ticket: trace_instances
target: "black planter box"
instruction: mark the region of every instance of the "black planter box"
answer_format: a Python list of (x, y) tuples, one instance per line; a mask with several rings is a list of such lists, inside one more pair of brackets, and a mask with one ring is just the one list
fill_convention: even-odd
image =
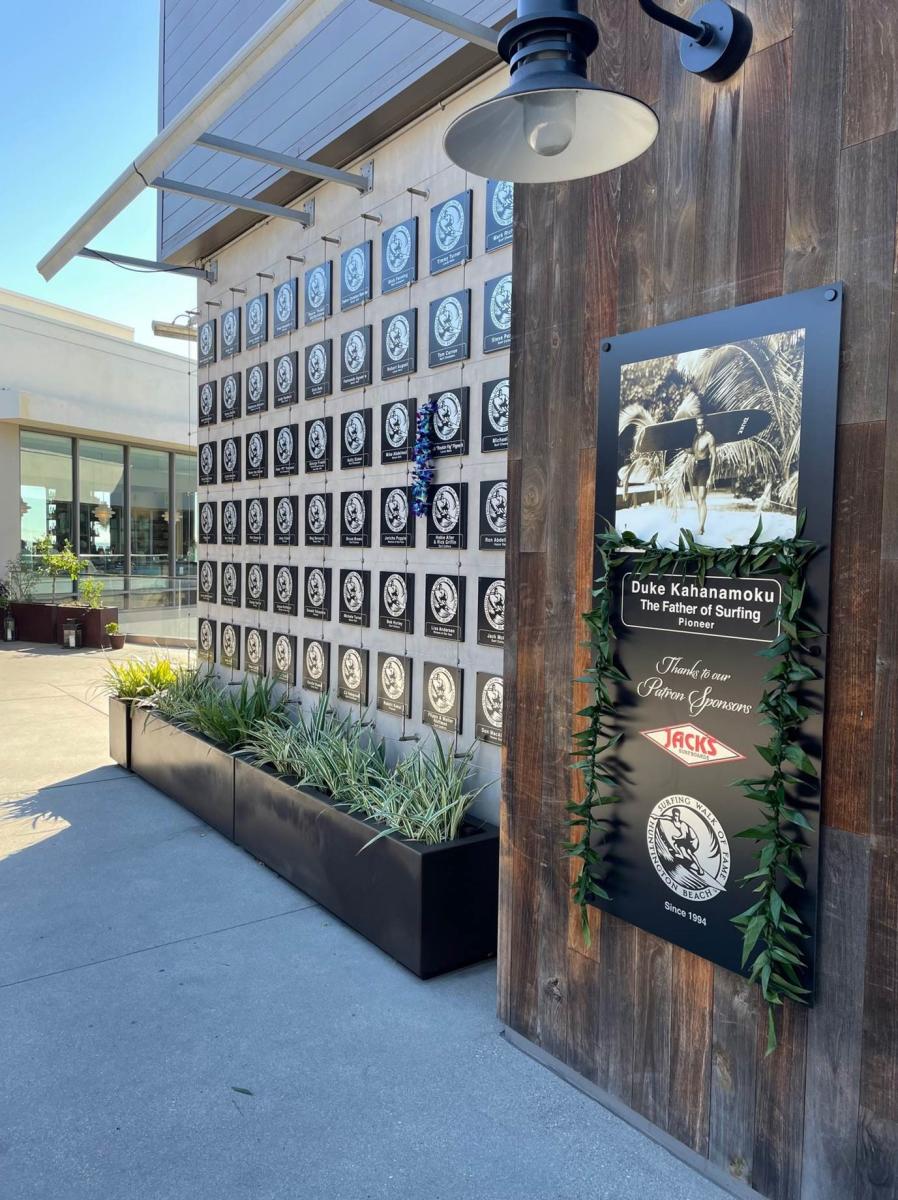
[(496, 954), (499, 838), (497, 828), (486, 825), (453, 842), (433, 847), (387, 835), (363, 850), (379, 830), (377, 826), (337, 807), (319, 791), (295, 787), (266, 770), (236, 759), (234, 840), (242, 847), (420, 977), (425, 979), (490, 957)]
[(131, 744), (131, 701), (112, 696), (109, 696), (109, 753), (111, 758), (125, 769), (130, 770)]
[(230, 839), (234, 841), (234, 759), (231, 754), (202, 737), (174, 726), (150, 710), (137, 707), (133, 711), (131, 725), (131, 770)]

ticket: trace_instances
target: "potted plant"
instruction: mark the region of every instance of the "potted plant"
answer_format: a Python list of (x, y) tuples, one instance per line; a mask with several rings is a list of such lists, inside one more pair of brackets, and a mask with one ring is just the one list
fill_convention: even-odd
[[(102, 602), (104, 584), (102, 580), (87, 577), (80, 581), (77, 598), (68, 599), (58, 606), (59, 614), (64, 617), (66, 626), (76, 621), (82, 630), (82, 642), (84, 646), (96, 648), (107, 646), (108, 642), (105, 625), (117, 622), (118, 610), (113, 607), (104, 607)], [(83, 568), (83, 560), (79, 560), (78, 576)]]
[(109, 717), (109, 756), (126, 769), (130, 769), (131, 759), (131, 735), (132, 709), (135, 703), (157, 695), (172, 683), (178, 672), (167, 658), (154, 658), (146, 660), (136, 659), (123, 662), (110, 661), (100, 687), (108, 695)]
[(119, 624), (115, 621), (111, 621), (105, 624), (105, 632), (109, 640), (111, 648), (115, 650), (122, 649), (125, 643), (125, 635), (120, 630)]

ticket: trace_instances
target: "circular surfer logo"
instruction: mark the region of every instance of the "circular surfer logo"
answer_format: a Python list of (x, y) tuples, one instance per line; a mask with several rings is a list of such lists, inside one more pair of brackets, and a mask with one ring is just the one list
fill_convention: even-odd
[(344, 430), (344, 440), (347, 451), (353, 455), (359, 454), (363, 449), (365, 444), (365, 423), (360, 413), (350, 413), (347, 418)]
[(257, 469), (261, 467), (264, 456), (264, 443), (262, 435), (258, 433), (252, 433), (249, 439), (248, 448), (248, 456), (249, 464), (252, 468)]
[(434, 407), (433, 418), (433, 429), (439, 439), (444, 442), (449, 442), (457, 436), (461, 427), (462, 419), (462, 411), (460, 399), (456, 393), (449, 391), (441, 394), (438, 398)]
[(699, 800), (683, 794), (675, 794), (666, 797), (654, 806), (648, 820), (646, 834), (649, 855), (657, 873), (669, 889), (686, 901), (706, 901), (714, 898), (725, 890), (731, 864), (730, 851), (725, 831), (713, 812)]
[(498, 181), (493, 194), (491, 209), (493, 217), (497, 225), (504, 227), (510, 226), (513, 220), (514, 185), (507, 181)]
[(212, 324), (208, 322), (202, 325), (200, 329), (200, 348), (204, 356), (209, 354), (212, 350), (213, 346), (213, 337)]
[(389, 322), (386, 331), (385, 342), (387, 354), (392, 362), (401, 362), (408, 356), (411, 335), (409, 321), (403, 314), (395, 315)]
[(201, 414), (205, 417), (211, 416), (213, 405), (213, 390), (210, 383), (206, 383), (202, 385), (200, 393), (200, 404)]
[(459, 498), (454, 489), (448, 486), (441, 486), (437, 491), (432, 502), (432, 514), (435, 526), (441, 533), (451, 533), (458, 525), (460, 514), (460, 505)]
[(405, 269), (409, 262), (411, 254), (411, 235), (406, 225), (402, 224), (392, 228), (387, 239), (386, 256), (389, 271), (395, 274)]
[(227, 624), (223, 627), (222, 634), (222, 650), (225, 657), (232, 659), (235, 657), (237, 649), (237, 641), (235, 629), (232, 625)]
[(276, 381), (279, 394), (284, 395), (288, 393), (292, 387), (294, 376), (294, 371), (291, 355), (285, 355), (278, 359), (276, 370)]
[(307, 598), (311, 607), (320, 608), (324, 603), (326, 592), (325, 578), (322, 570), (316, 568), (309, 572), (307, 580)]
[(237, 334), (237, 317), (235, 311), (229, 310), (223, 317), (222, 331), (226, 345), (231, 346), (236, 342)]
[(458, 590), (454, 581), (448, 577), (438, 577), (432, 585), (430, 597), (430, 604), (432, 612), (437, 621), (444, 624), (450, 623), (455, 617), (458, 611)]
[(200, 625), (200, 644), (203, 651), (208, 654), (213, 650), (213, 642), (212, 627), (209, 621), (204, 619)]
[(251, 300), (248, 306), (247, 313), (247, 321), (250, 333), (255, 337), (262, 334), (264, 322), (264, 306), (261, 298), (257, 297)]
[(249, 530), (252, 534), (257, 535), (261, 533), (264, 522), (264, 509), (261, 501), (255, 498), (249, 501), (247, 512), (247, 521)]
[(318, 495), (314, 495), (309, 499), (308, 512), (308, 521), (310, 530), (315, 534), (320, 534), (324, 531), (326, 524), (326, 505), (322, 496)]
[(200, 468), (203, 475), (208, 476), (212, 474), (214, 459), (214, 454), (211, 444), (207, 443), (202, 446), (200, 453)]
[(287, 673), (291, 667), (292, 661), (292, 653), (290, 641), (288, 635), (278, 635), (275, 641), (274, 648), (274, 659), (277, 670), (282, 673)]
[(293, 525), (293, 507), (288, 497), (281, 497), (278, 502), (276, 512), (276, 519), (278, 530), (281, 534), (286, 536), (291, 532)]
[(507, 481), (498, 481), (488, 492), (485, 505), (485, 513), (490, 529), (499, 534), (505, 534), (507, 527)]
[(292, 460), (294, 449), (294, 440), (292, 431), (287, 425), (278, 430), (276, 442), (276, 449), (278, 460), (281, 464), (289, 464)]
[(360, 331), (355, 330), (348, 335), (344, 348), (344, 363), (348, 372), (353, 375), (360, 371), (365, 361), (366, 353), (365, 339)]
[(327, 442), (327, 432), (323, 420), (316, 420), (309, 426), (308, 441), (308, 449), (310, 457), (314, 460), (320, 460), (324, 458), (326, 452)]
[(327, 355), (323, 344), (319, 342), (313, 345), (309, 350), (308, 365), (309, 380), (314, 386), (322, 383), (325, 377), (327, 368)]
[(275, 585), (276, 591), (279, 601), (283, 604), (289, 603), (292, 598), (293, 592), (293, 583), (291, 571), (286, 567), (280, 567), (277, 572)]
[(493, 325), (504, 332), (510, 329), (511, 321), (512, 289), (512, 276), (508, 274), (500, 278), (493, 291), (490, 302), (490, 315)]
[(359, 652), (354, 648), (348, 648), (344, 653), (341, 663), (341, 673), (344, 684), (348, 689), (356, 690), (360, 687), (362, 679), (362, 661)]
[(208, 595), (212, 592), (214, 584), (214, 572), (211, 562), (203, 562), (200, 569), (200, 586), (202, 591)]
[(225, 594), (230, 597), (234, 597), (237, 592), (237, 574), (235, 566), (230, 563), (226, 563), (223, 570), (222, 582)]
[(327, 291), (327, 277), (325, 267), (317, 266), (307, 276), (306, 290), (307, 302), (310, 309), (318, 311), (325, 302)]
[(250, 369), (247, 388), (250, 401), (257, 404), (262, 400), (264, 389), (264, 373), (261, 366), (255, 365)]
[(223, 461), (225, 469), (229, 472), (235, 471), (237, 461), (237, 447), (234, 439), (227, 439), (223, 445)]
[(503, 715), (504, 686), (502, 677), (493, 676), (486, 681), (483, 688), (481, 701), (483, 712), (490, 726), (496, 729), (502, 729)]
[(509, 401), (509, 381), (505, 379), (498, 382), (491, 391), (488, 401), (488, 414), (491, 426), (497, 433), (508, 433)]
[(223, 403), (225, 410), (231, 412), (236, 409), (237, 399), (237, 380), (235, 375), (230, 375), (225, 378), (222, 393)]
[(323, 677), (324, 671), (324, 655), (322, 645), (317, 641), (310, 641), (306, 648), (305, 660), (306, 672), (311, 679), (318, 681)]
[(365, 271), (365, 258), (361, 247), (356, 247), (348, 252), (344, 261), (343, 278), (346, 291), (351, 294), (359, 291), (364, 283)]
[(456, 698), (456, 687), (451, 674), (445, 667), (436, 667), (429, 676), (428, 683), (428, 695), (432, 706), (437, 713), (444, 715), (451, 712), (454, 707)]
[(275, 296), (275, 308), (277, 317), (280, 323), (284, 323), (290, 320), (293, 312), (294, 302), (292, 281), (288, 281), (283, 283), (277, 288)]
[(504, 580), (495, 580), (485, 589), (483, 605), (484, 615), (490, 627), (498, 631), (504, 631), (505, 585)]
[(440, 251), (447, 252), (455, 248), (459, 243), (463, 235), (465, 226), (465, 214), (461, 203), (455, 199), (451, 199), (441, 207), (435, 226), (435, 240)]
[(463, 325), (463, 312), (462, 305), (456, 297), (450, 296), (443, 299), (438, 306), (434, 318), (433, 331), (438, 343), (445, 348), (450, 346), (459, 340)]
[(248, 632), (246, 642), (246, 648), (248, 663), (254, 666), (261, 664), (263, 655), (262, 638), (258, 630), (253, 629)]
[(214, 519), (214, 513), (212, 507), (209, 503), (205, 503), (201, 506), (200, 519), (201, 529), (205, 535), (209, 535), (212, 530)]
[(362, 579), (359, 573), (355, 571), (349, 571), (345, 577), (343, 585), (343, 598), (346, 609), (351, 612), (359, 612), (362, 608), (364, 597), (364, 587)]
[(406, 583), (402, 575), (395, 573), (390, 573), (384, 582), (383, 595), (385, 611), (392, 617), (398, 619), (405, 615), (407, 603), (407, 588)]
[(390, 531), (397, 534), (403, 532), (406, 528), (408, 520), (408, 502), (406, 494), (402, 489), (393, 488), (388, 495), (384, 507), (384, 518)]
[(228, 534), (234, 534), (237, 529), (237, 511), (236, 504), (232, 501), (227, 501), (224, 505), (222, 514), (224, 530)]
[(264, 588), (264, 577), (262, 569), (258, 564), (252, 564), (249, 569), (247, 577), (247, 587), (250, 597), (255, 600), (259, 600), (262, 596)]
[(402, 698), (405, 688), (405, 668), (401, 660), (395, 656), (390, 655), (383, 662), (381, 669), (381, 685), (383, 693), (389, 700), (396, 701)]
[(407, 444), (409, 431), (409, 419), (407, 407), (404, 403), (396, 402), (391, 405), (387, 413), (385, 424), (386, 439), (393, 448), (403, 447)]
[(352, 492), (347, 496), (344, 506), (344, 523), (347, 531), (351, 534), (357, 534), (361, 532), (364, 525), (366, 513), (364, 497), (359, 492)]

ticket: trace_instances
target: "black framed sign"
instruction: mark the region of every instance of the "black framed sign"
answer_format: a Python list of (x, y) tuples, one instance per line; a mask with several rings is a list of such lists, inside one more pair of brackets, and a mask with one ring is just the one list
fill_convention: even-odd
[(468, 189), (432, 207), (430, 213), (430, 271), (431, 275), (447, 270), (471, 258), (472, 248), (472, 191)]
[(357, 704), (366, 705), (368, 700), (368, 674), (369, 650), (358, 647), (340, 645), (338, 653), (337, 691), (340, 699)]
[(410, 547), (415, 545), (416, 524), (411, 512), (412, 489), (408, 487), (387, 487), (381, 489), (381, 502), (380, 543), (381, 547)]
[(330, 567), (306, 566), (304, 570), (304, 601), (303, 614), (307, 618), (325, 621), (331, 618), (331, 581), (332, 571)]
[(198, 619), (197, 638), (197, 660), (210, 664), (214, 663), (217, 634), (217, 621), (206, 617), (202, 617)]
[(378, 626), (381, 630), (409, 634), (414, 633), (414, 613), (415, 579), (414, 574), (405, 572), (384, 571), (380, 573), (380, 594)]
[(235, 483), (241, 481), (241, 439), (239, 435), (223, 438), (220, 444), (221, 456), (221, 475), (222, 483)]
[(279, 477), (298, 474), (299, 469), (299, 455), (298, 424), (294, 423), (276, 427), (273, 432), (274, 438), (274, 476)]
[(265, 630), (253, 627), (245, 627), (244, 634), (244, 670), (249, 673), (261, 676), (266, 673), (266, 660), (267, 634)]
[(273, 404), (275, 408), (283, 407), (298, 402), (298, 351), (291, 351), (277, 357), (274, 361), (273, 371), (274, 389)]
[[(802, 536), (821, 548), (807, 566), (804, 612), (825, 630), (827, 618), (842, 287), (833, 285), (609, 339), (599, 352), (600, 385), (597, 436), (597, 532), (612, 526), (624, 535), (674, 548), (681, 535), (715, 551), (796, 536), (801, 512), (807, 514)], [(762, 657), (784, 628), (777, 613), (786, 581), (771, 570), (730, 578), (710, 565), (703, 579), (669, 568), (639, 576), (635, 553), (611, 578), (611, 624), (617, 663), (628, 677), (615, 688), (619, 804), (614, 807), (615, 833), (603, 885), (613, 899), (602, 906), (638, 926), (733, 971), (741, 972), (742, 934), (731, 922), (757, 899), (743, 877), (757, 868), (758, 844), (737, 835), (763, 821), (760, 807), (736, 782), (771, 775), (761, 752), (772, 736), (759, 707), (771, 658)], [(803, 986), (813, 988), (817, 871), (818, 793), (807, 779), (797, 800), (808, 826), (802, 829), (801, 888), (785, 882), (784, 896), (811, 935), (800, 946), (811, 967)], [(822, 677), (803, 682), (801, 702), (810, 712), (802, 727), (801, 748), (821, 770), (826, 641), (812, 662)]]
[(198, 565), (198, 597), (201, 602), (213, 604), (217, 602), (218, 563), (214, 560), (205, 559), (200, 561)]
[(247, 480), (259, 480), (268, 477), (268, 430), (256, 430), (246, 435), (246, 447), (245, 476)]
[(504, 682), (502, 676), (485, 672), (476, 672), (476, 689), (475, 740), (499, 747), (502, 743), (503, 734)]
[(332, 314), (332, 261), (328, 260), (305, 271), (304, 279), (305, 306), (304, 317), (304, 325), (310, 325)]
[(340, 569), (339, 619), (341, 623), (366, 626), (370, 624), (370, 570)]
[(423, 723), (437, 730), (448, 733), (461, 733), (462, 722), (463, 670), (457, 667), (425, 662), (424, 671), (422, 714)]
[(332, 493), (308, 493), (305, 498), (305, 546), (330, 546), (332, 542)]
[(297, 616), (298, 610), (298, 567), (286, 564), (274, 566), (273, 587), (273, 599), (272, 608), (275, 613), (288, 616)]
[(266, 362), (254, 364), (246, 370), (246, 394), (245, 411), (247, 415), (268, 411), (268, 364)]
[(501, 577), (479, 577), (478, 582), (477, 643), (485, 646), (504, 647), (505, 591), (505, 580)]
[(379, 652), (377, 658), (377, 687), (376, 706), (377, 710), (399, 717), (410, 717), (411, 710), (412, 660), (405, 656)]
[(372, 381), (372, 358), (371, 354), (372, 332), (372, 325), (365, 325), (341, 334), (341, 389), (350, 390), (358, 387), (370, 385)]
[(217, 360), (217, 318), (211, 318), (199, 324), (197, 334), (198, 356), (197, 362), (199, 367), (204, 367), (214, 364)]
[(198, 392), (198, 425), (201, 427), (215, 424), (217, 420), (217, 381), (209, 380), (199, 385)]
[(221, 402), (221, 421), (227, 421), (237, 419), (242, 415), (241, 400), (241, 376), (239, 372), (233, 372), (223, 377), (222, 381)]
[(345, 547), (371, 547), (371, 490), (353, 490), (341, 493), (341, 517), (340, 546)]
[(253, 497), (246, 500), (245, 517), (245, 541), (247, 545), (267, 545), (268, 508), (268, 497)]
[(467, 483), (455, 484), (432, 485), (429, 490), (430, 501), (427, 516), (427, 547), (431, 549), (465, 549), (467, 542)]
[(340, 303), (341, 311), (345, 311), (370, 300), (372, 295), (371, 270), (372, 244), (369, 239), (341, 253), (341, 282)]
[(299, 521), (298, 514), (299, 498), (295, 495), (287, 495), (274, 498), (274, 517), (273, 544), (280, 546), (297, 546), (299, 542)]
[(438, 458), (467, 455), (469, 447), (469, 428), (470, 388), (462, 387), (431, 394), (428, 399), (432, 406), (432, 415), (430, 423), (431, 444), (431, 454), (433, 458)]
[(305, 370), (304, 395), (306, 400), (321, 398), (332, 394), (332, 338), (326, 338), (306, 346), (304, 353)]
[(381, 351), (381, 377), (383, 381), (415, 373), (417, 369), (417, 309), (411, 308), (382, 320)]
[(382, 233), (381, 288), (381, 292), (385, 294), (406, 286), (417, 279), (418, 236), (418, 217), (412, 217), (393, 226)]
[(298, 290), (296, 277), (291, 277), (275, 287), (273, 294), (273, 333), (276, 338), (294, 332), (298, 327)]
[(220, 633), (220, 652), (219, 659), (222, 666), (227, 668), (240, 669), (240, 648), (241, 626), (228, 622), (222, 622)]
[(248, 609), (260, 611), (266, 611), (268, 606), (267, 599), (268, 585), (268, 565), (264, 563), (250, 563), (246, 565), (244, 606)]
[(271, 675), (277, 681), (289, 687), (294, 687), (296, 683), (296, 660), (297, 640), (295, 635), (275, 632), (272, 636), (272, 650)]
[(488, 353), (506, 349), (511, 345), (512, 277), (511, 272), (486, 281), (484, 285), (483, 340), (483, 351)]
[(217, 501), (202, 501), (199, 506), (199, 542), (204, 545), (215, 544), (217, 540)]
[(240, 607), (242, 602), (241, 593), (241, 586), (242, 564), (234, 561), (225, 561), (221, 567), (221, 605), (232, 607)]
[(330, 415), (325, 417), (311, 419), (305, 422), (305, 472), (309, 474), (325, 473), (332, 470), (332, 433), (333, 419)]
[(514, 183), (489, 179), (486, 186), (485, 238), (485, 252), (491, 252), (511, 243), (513, 238), (514, 196)]
[(479, 548), (483, 550), (505, 550), (507, 535), (507, 480), (496, 480), (480, 481)]
[(221, 359), (231, 358), (241, 352), (241, 310), (238, 306), (223, 312), (221, 316)]
[(260, 346), (268, 341), (268, 296), (266, 292), (251, 298), (246, 304), (246, 350)]
[(481, 452), (508, 451), (509, 403), (509, 380), (507, 376), (501, 379), (486, 381), (482, 386), (481, 431)]
[(414, 447), (416, 424), (416, 400), (411, 398), (384, 403), (381, 407), (381, 463), (385, 465), (391, 463), (408, 461), (414, 457)]
[(372, 409), (366, 408), (341, 414), (341, 468), (348, 469), (371, 466), (372, 418)]
[(466, 288), (430, 302), (429, 317), (428, 362), (431, 368), (449, 364), (467, 359), (470, 353), (470, 289)]
[(466, 580), (464, 576), (452, 575), (426, 574), (425, 636), (455, 641), (463, 641), (465, 636), (465, 616)]
[(217, 481), (216, 458), (216, 442), (206, 442), (199, 445), (198, 460), (198, 483), (202, 486), (214, 485)]
[(223, 545), (239, 545), (241, 541), (241, 512), (242, 500), (228, 499), (221, 502), (222, 540)]
[(330, 676), (330, 644), (322, 640), (313, 638), (303, 638), (303, 662), (302, 685), (305, 689), (320, 693), (328, 691)]

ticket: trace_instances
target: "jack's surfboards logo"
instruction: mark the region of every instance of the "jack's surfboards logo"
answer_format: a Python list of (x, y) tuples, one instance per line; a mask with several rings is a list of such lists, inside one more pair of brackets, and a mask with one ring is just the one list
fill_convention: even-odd
[(718, 738), (707, 733), (692, 723), (685, 723), (641, 732), (642, 736), (688, 767), (695, 767), (744, 759), (744, 756), (728, 746)]
[(672, 794), (656, 804), (649, 817), (646, 831), (648, 852), (656, 872), (669, 889), (686, 901), (705, 901), (713, 899), (725, 891), (731, 865), (731, 855), (725, 831), (713, 812), (699, 800), (683, 794)]

